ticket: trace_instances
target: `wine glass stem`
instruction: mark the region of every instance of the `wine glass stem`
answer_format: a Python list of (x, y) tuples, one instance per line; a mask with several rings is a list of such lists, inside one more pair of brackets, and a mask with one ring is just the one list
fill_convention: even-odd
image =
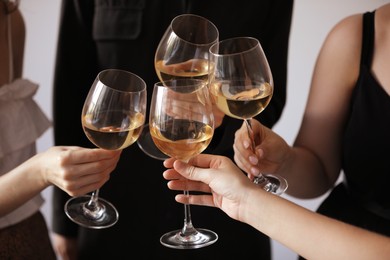
[[(190, 236), (196, 233), (197, 232), (192, 223), (191, 217), (190, 206), (189, 204), (184, 204), (184, 224), (181, 233), (182, 236)], [(189, 196), (189, 191), (185, 190), (183, 192), (185, 196)]]
[(248, 136), (251, 142), (251, 147), (253, 152), (255, 152), (255, 148), (254, 135), (253, 130), (251, 124), (251, 119), (246, 119), (243, 121), (245, 121), (247, 129)]
[(84, 209), (84, 213), (90, 218), (93, 219), (97, 219), (101, 218), (104, 213), (105, 209), (103, 205), (100, 204), (98, 200), (99, 194), (99, 188), (92, 193), (90, 200), (86, 203), (85, 204), (83, 208)]
[[(255, 153), (255, 148), (254, 135), (251, 123), (251, 119), (244, 119), (244, 120), (246, 124), (248, 136), (251, 142), (251, 148), (254, 153)], [(263, 174), (262, 173), (258, 173), (260, 174), (254, 178), (253, 182), (257, 184), (261, 184), (267, 181), (267, 180)]]
[(91, 198), (89, 204), (90, 205), (96, 205), (97, 201), (98, 203), (99, 189), (98, 189), (96, 190), (92, 193)]

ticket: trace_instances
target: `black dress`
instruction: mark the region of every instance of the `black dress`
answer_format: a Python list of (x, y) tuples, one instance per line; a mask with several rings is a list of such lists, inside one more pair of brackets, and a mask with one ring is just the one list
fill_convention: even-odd
[[(91, 147), (82, 130), (80, 116), (83, 103), (91, 84), (99, 71), (108, 68), (118, 68), (128, 70), (142, 77), (148, 85), (148, 103), (151, 96), (153, 84), (158, 81), (154, 68), (154, 53), (162, 36), (172, 19), (177, 15), (183, 13), (194, 13), (210, 19), (220, 30), (220, 40), (236, 36), (252, 36), (259, 39), (268, 58), (274, 77), (275, 87), (273, 99), (265, 111), (257, 118), (271, 128), (280, 117), (285, 103), (286, 88), (288, 45), (293, 5), (293, 1), (279, 0), (259, 1), (247, 0), (241, 1), (219, 0), (208, 1), (190, 0), (72, 0), (63, 0), (62, 7), (54, 83), (54, 132), (56, 145), (75, 145)], [(136, 143), (124, 150), (120, 160), (109, 181), (100, 189), (100, 196), (112, 202), (119, 210), (119, 222), (111, 228), (100, 230), (93, 230), (79, 227), (66, 218), (63, 207), (69, 196), (55, 188), (53, 200), (53, 232), (72, 237), (78, 235), (81, 259), (130, 259), (137, 255), (144, 259), (238, 259), (249, 258), (255, 251), (259, 259), (270, 259), (270, 242), (269, 238), (247, 225), (234, 220), (218, 209), (205, 207), (191, 206), (194, 227), (208, 228), (218, 233), (219, 239), (216, 243), (205, 248), (193, 250), (179, 250), (166, 248), (160, 244), (159, 239), (163, 233), (181, 227), (183, 223), (183, 206), (174, 201), (175, 192), (168, 189), (162, 173), (165, 169), (160, 161), (148, 157), (138, 147)], [(225, 117), (223, 124), (216, 131), (207, 153), (222, 154), (233, 158), (234, 133), (241, 125), (243, 121)], [(144, 197), (153, 198), (152, 203), (147, 203)]]
[(338, 185), (323, 202), (317, 210), (320, 213), (362, 228), (390, 236), (390, 195), (388, 186), (390, 182), (390, 167), (388, 150), (390, 146), (390, 96), (377, 81), (371, 72), (371, 65), (374, 48), (375, 30), (374, 22), (375, 12), (368, 12), (363, 15), (363, 40), (361, 56), (360, 74), (352, 95), (349, 118), (344, 133), (342, 167), (345, 174), (345, 182)]
[(327, 215), (358, 226), (390, 236), (390, 195), (388, 187), (390, 180), (390, 174), (389, 153), (386, 152), (390, 146), (390, 97), (371, 73), (371, 64), (374, 47), (374, 12), (364, 14), (363, 41), (360, 74), (352, 96), (349, 119), (347, 123), (344, 135), (342, 165), (346, 178), (346, 182), (339, 185), (321, 205), (318, 211)]

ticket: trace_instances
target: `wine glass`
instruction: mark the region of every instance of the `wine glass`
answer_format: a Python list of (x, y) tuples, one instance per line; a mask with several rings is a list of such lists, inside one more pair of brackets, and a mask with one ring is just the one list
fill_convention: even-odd
[[(110, 150), (117, 150), (126, 148), (135, 142), (141, 133), (145, 121), (147, 100), (146, 93), (146, 84), (141, 78), (134, 74), (123, 70), (113, 69), (108, 69), (100, 72), (97, 76), (90, 89), (82, 110), (81, 119), (84, 132), (90, 141), (99, 148)], [(99, 188), (90, 195), (70, 198), (65, 205), (65, 212), (70, 219), (76, 223), (84, 227), (96, 229), (106, 228), (115, 224), (118, 220), (119, 215), (117, 210), (110, 202), (99, 197)]]
[[(252, 141), (252, 146), (253, 152), (255, 147), (251, 122), (251, 118), (261, 113), (268, 106), (273, 94), (273, 80), (271, 71), (266, 57), (260, 43), (257, 39), (250, 37), (237, 37), (220, 41), (210, 48), (210, 62), (214, 66), (210, 68), (214, 70), (210, 75), (210, 92), (217, 107), (227, 115), (234, 118), (243, 119), (246, 124), (249, 136)], [(260, 174), (260, 176), (254, 178), (253, 181), (268, 191), (280, 195), (288, 188), (287, 182), (282, 176), (267, 174)]]
[[(209, 68), (209, 49), (213, 43), (218, 42), (219, 33), (217, 28), (214, 24), (204, 17), (192, 14), (182, 14), (173, 19), (165, 32), (157, 48), (155, 55), (155, 70), (161, 82), (173, 79), (186, 78), (194, 78), (208, 82)], [(145, 153), (154, 158), (163, 160), (169, 158), (158, 150), (150, 137), (149, 125), (145, 124), (143, 132), (137, 142), (139, 146)]]
[[(214, 131), (214, 118), (212, 110), (212, 105), (207, 84), (204, 80), (194, 79), (176, 79), (163, 82), (158, 82), (154, 86), (149, 117), (149, 123), (152, 140), (161, 151), (168, 156), (187, 162), (194, 156), (205, 150), (211, 141)], [(171, 248), (182, 249), (191, 249), (205, 247), (217, 241), (218, 236), (215, 232), (205, 229), (196, 229), (192, 223), (189, 204), (184, 204), (184, 226), (180, 229), (169, 232), (163, 235), (160, 240), (163, 245)], [(184, 191), (184, 194), (188, 195), (188, 191)]]

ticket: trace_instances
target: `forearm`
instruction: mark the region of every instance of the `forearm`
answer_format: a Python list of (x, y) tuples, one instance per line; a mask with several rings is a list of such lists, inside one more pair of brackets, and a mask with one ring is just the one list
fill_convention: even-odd
[(41, 174), (39, 170), (39, 163), (36, 158), (40, 155), (37, 155), (5, 174), (0, 177), (0, 217), (4, 216), (17, 208), (38, 194), (44, 189), (48, 186), (43, 179)]
[(308, 259), (387, 259), (390, 254), (390, 238), (385, 237), (321, 215), (308, 210), (282, 198), (260, 190), (253, 189), (243, 208), (247, 209), (242, 215), (242, 221), (247, 223), (267, 235), (285, 245), (302, 256)]
[(303, 199), (314, 198), (322, 195), (330, 189), (333, 184), (328, 178), (325, 172), (325, 169), (320, 160), (312, 153), (306, 149), (298, 147), (294, 147), (290, 149), (288, 159), (284, 162), (282, 167), (278, 171), (277, 173), (283, 176), (287, 179), (289, 186), (286, 193), (292, 196)]

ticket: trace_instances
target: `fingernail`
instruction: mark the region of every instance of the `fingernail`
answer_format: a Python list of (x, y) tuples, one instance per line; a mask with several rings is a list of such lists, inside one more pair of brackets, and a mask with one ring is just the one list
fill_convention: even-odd
[(250, 157), (249, 155), (249, 160), (253, 165), (257, 165), (258, 164), (258, 160), (256, 156), (251, 155)]
[(249, 148), (250, 144), (247, 140), (244, 140), (243, 143), (245, 149)]
[(256, 153), (258, 157), (258, 158), (262, 158), (263, 154), (263, 150), (259, 148), (260, 149), (256, 149)]
[(255, 168), (256, 167), (251, 167), (251, 169), (250, 170), (252, 175), (258, 176), (260, 173), (259, 169)]

